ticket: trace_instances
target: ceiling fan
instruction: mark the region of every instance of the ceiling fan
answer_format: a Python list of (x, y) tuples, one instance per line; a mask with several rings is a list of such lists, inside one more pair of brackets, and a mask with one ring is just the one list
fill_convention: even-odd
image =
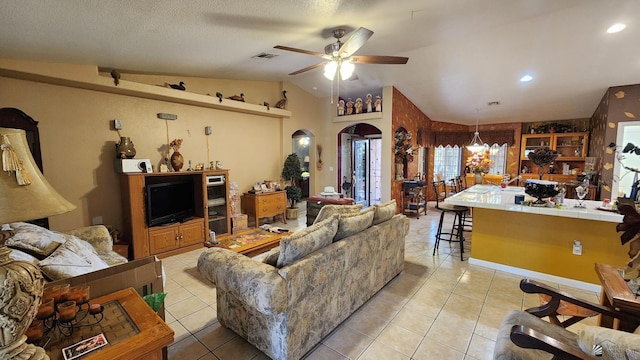
[(273, 48), (317, 56), (326, 59), (326, 61), (292, 72), (288, 75), (296, 75), (325, 65), (325, 77), (331, 80), (339, 70), (343, 80), (350, 78), (353, 72), (354, 64), (407, 64), (408, 57), (359, 55), (352, 55), (373, 35), (373, 31), (360, 26), (344, 43), (340, 40), (345, 34), (345, 29), (339, 28), (333, 30), (333, 36), (338, 40), (334, 43), (329, 44), (324, 48), (325, 54), (317, 52), (299, 49), (280, 45), (275, 46)]

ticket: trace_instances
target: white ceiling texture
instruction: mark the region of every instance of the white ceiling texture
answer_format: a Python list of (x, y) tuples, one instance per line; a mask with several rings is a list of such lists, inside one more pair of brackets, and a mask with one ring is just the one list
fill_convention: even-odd
[[(361, 94), (389, 85), (395, 86), (433, 120), (471, 125), (479, 118), (480, 123), (522, 122), (586, 118), (591, 116), (608, 87), (640, 83), (640, 0), (630, 0), (285, 0), (263, 1), (243, 0), (229, 1), (207, 0), (68, 0), (50, 1), (28, 0), (0, 0), (0, 58), (87, 64), (138, 72), (234, 79), (289, 81), (321, 98), (330, 96), (330, 81), (323, 77), (321, 67), (292, 77), (289, 73), (323, 61), (320, 57), (275, 49), (275, 44), (323, 53), (325, 45), (334, 42), (331, 30), (341, 27), (347, 30), (343, 42), (358, 27), (370, 28), (375, 34), (354, 54), (400, 56), (410, 58), (406, 65), (356, 64), (357, 80), (340, 81), (341, 95)], [(626, 30), (608, 35), (607, 28), (615, 22), (626, 23)], [(533, 75), (533, 81), (522, 83), (518, 79), (526, 73)], [(262, 53), (278, 55), (270, 59), (251, 58)], [(496, 101), (501, 104), (493, 106), (487, 104)]]

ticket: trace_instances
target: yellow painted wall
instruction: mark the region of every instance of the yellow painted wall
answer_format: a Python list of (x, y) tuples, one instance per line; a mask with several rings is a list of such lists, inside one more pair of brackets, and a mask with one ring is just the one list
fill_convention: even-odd
[[(316, 133), (324, 120), (314, 107), (318, 100), (313, 96), (288, 84), (273, 82), (238, 81), (190, 78), (182, 78), (189, 90), (221, 92), (226, 96), (243, 91), (248, 101), (275, 103), (280, 97), (282, 87), (287, 89), (291, 97), (288, 105), (296, 114), (286, 119), (247, 114), (174, 103), (4, 77), (0, 77), (0, 107), (12, 107), (20, 109), (39, 122), (40, 135), (45, 176), (54, 187), (78, 208), (72, 212), (50, 218), (51, 229), (64, 230), (91, 224), (93, 217), (102, 216), (105, 224), (122, 227), (119, 176), (114, 170), (115, 143), (119, 141), (118, 134), (110, 129), (110, 121), (117, 118), (123, 121), (122, 135), (132, 138), (137, 152), (136, 158), (150, 158), (155, 168), (163, 158), (167, 139), (184, 138), (180, 152), (194, 164), (219, 159), (230, 172), (230, 179), (237, 182), (241, 191), (247, 191), (253, 183), (267, 179), (279, 179), (282, 165), (287, 154), (291, 152), (291, 133), (301, 127)], [(94, 76), (88, 67), (67, 65), (24, 63), (24, 67), (39, 73), (52, 74), (76, 80)], [(175, 114), (179, 117), (174, 122), (157, 119), (159, 112)], [(212, 126), (213, 134), (207, 137), (204, 133), (204, 126)], [(153, 78), (150, 83), (162, 83), (159, 78)], [(167, 82), (176, 82), (177, 78), (169, 77)]]
[[(471, 257), (477, 259), (506, 265), (596, 284), (600, 284), (594, 269), (596, 263), (612, 264), (622, 266), (629, 260), (627, 256), (628, 245), (622, 246), (615, 229), (616, 223), (523, 213), (474, 208)], [(583, 255), (572, 255), (573, 240), (580, 240), (583, 248)]]

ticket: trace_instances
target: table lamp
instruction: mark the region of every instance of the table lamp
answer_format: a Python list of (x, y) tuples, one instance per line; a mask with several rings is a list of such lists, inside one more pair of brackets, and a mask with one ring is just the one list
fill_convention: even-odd
[[(67, 201), (52, 188), (37, 167), (29, 149), (24, 130), (0, 128), (0, 147), (2, 155), (2, 168), (0, 172), (0, 225), (15, 222), (32, 220), (64, 213), (72, 210), (76, 207)], [(26, 343), (25, 332), (35, 317), (40, 304), (45, 281), (40, 270), (36, 265), (23, 261), (17, 261), (10, 258), (11, 249), (5, 247), (5, 241), (13, 235), (12, 230), (0, 230), (0, 281), (3, 285), (3, 290), (0, 294), (0, 322), (2, 326), (0, 334), (0, 359), (49, 359), (44, 349)]]

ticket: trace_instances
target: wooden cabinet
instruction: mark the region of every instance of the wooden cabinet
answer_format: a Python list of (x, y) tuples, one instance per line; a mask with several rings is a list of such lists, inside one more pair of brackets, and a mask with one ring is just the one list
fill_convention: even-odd
[(405, 181), (403, 184), (402, 209), (404, 214), (411, 214), (415, 213), (418, 219), (422, 211), (426, 215), (427, 211), (426, 200), (427, 188), (424, 182), (418, 181)]
[(267, 192), (254, 194), (250, 193), (245, 193), (242, 197), (242, 204), (243, 212), (255, 219), (255, 227), (259, 227), (259, 218), (272, 217), (281, 215), (284, 223), (286, 223), (285, 215), (287, 204), (286, 191), (275, 191), (273, 192)]
[(153, 255), (161, 254), (168, 251), (179, 249), (186, 246), (193, 245), (197, 245), (201, 246), (203, 242), (204, 227), (204, 223), (203, 219), (195, 219), (183, 223), (152, 227), (148, 230), (149, 236), (150, 254)]
[[(534, 178), (538, 178), (537, 173), (538, 167), (528, 159), (528, 155), (538, 149), (547, 147), (552, 150), (556, 150), (559, 154), (555, 162), (554, 167), (555, 174), (548, 174), (558, 178), (553, 181), (565, 182), (569, 182), (576, 179), (575, 174), (563, 174), (563, 167), (566, 163), (570, 170), (576, 169), (577, 173), (584, 171), (585, 159), (588, 149), (588, 133), (584, 132), (579, 133), (528, 134), (522, 136), (520, 160), (520, 172), (525, 166)], [(562, 176), (567, 176), (566, 178), (562, 178)], [(563, 179), (567, 181), (558, 180)]]
[[(122, 174), (121, 181), (123, 216), (123, 235), (126, 239), (130, 239), (131, 253), (133, 259), (137, 259), (152, 255), (166, 256), (196, 249), (203, 246), (205, 241), (209, 241), (209, 233), (211, 229), (221, 236), (229, 233), (230, 225), (228, 193), (228, 170), (218, 170), (214, 171), (199, 171), (164, 173), (136, 173)], [(193, 217), (182, 222), (148, 227), (147, 218), (146, 186), (153, 184), (170, 183), (173, 182), (189, 182), (193, 184), (193, 196), (194, 212)]]

